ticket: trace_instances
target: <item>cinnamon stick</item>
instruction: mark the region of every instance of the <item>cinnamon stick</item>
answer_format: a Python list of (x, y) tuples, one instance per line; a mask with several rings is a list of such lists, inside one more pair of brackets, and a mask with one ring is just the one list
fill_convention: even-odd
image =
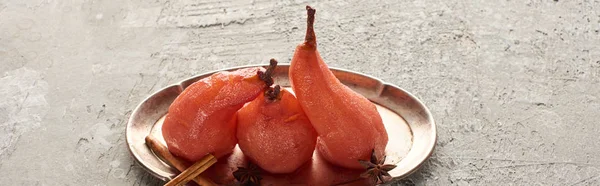
[(216, 163), (216, 158), (210, 154), (208, 154), (197, 162), (184, 171), (182, 172), (176, 177), (164, 185), (167, 186), (176, 186), (184, 184), (188, 182), (193, 178), (197, 176), (205, 170), (207, 169), (215, 163)]
[[(146, 145), (154, 151), (159, 156), (169, 164), (173, 166), (178, 170), (181, 172), (185, 171), (188, 167), (183, 161), (174, 156), (168, 151), (167, 147), (162, 144), (156, 139), (150, 135), (145, 138), (146, 144)], [(195, 181), (198, 185), (205, 186), (216, 186), (216, 183), (212, 182), (211, 180), (204, 177), (200, 175), (198, 175), (192, 180)]]

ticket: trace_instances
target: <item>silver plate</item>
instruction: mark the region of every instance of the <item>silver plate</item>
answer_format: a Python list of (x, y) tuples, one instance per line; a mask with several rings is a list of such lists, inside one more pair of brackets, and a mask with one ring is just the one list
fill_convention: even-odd
[[(386, 151), (387, 156), (386, 164), (396, 164), (397, 168), (389, 172), (395, 179), (400, 179), (414, 172), (431, 154), (436, 143), (436, 130), (435, 123), (428, 108), (410, 93), (394, 85), (388, 84), (376, 78), (356, 72), (335, 68), (331, 68), (336, 77), (347, 86), (374, 102), (383, 120), (389, 136), (389, 141)], [(207, 77), (219, 71), (213, 71), (183, 81), (165, 88), (152, 94), (138, 105), (130, 117), (126, 129), (126, 140), (130, 151), (135, 160), (146, 170), (157, 178), (167, 181), (175, 177), (178, 172), (159, 159), (145, 144), (145, 136), (152, 135), (164, 143), (160, 130), (163, 118), (167, 112), (170, 105), (177, 96), (188, 86), (202, 78)], [(289, 64), (279, 64), (273, 76), (275, 83), (291, 91), (288, 76)], [(243, 68), (260, 66), (267, 67), (267, 65), (251, 65), (219, 70), (220, 71), (231, 71)], [(233, 154), (241, 155), (237, 147)]]

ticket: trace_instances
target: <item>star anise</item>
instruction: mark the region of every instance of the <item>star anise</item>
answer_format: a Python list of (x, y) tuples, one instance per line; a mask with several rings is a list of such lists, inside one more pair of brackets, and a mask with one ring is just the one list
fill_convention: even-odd
[(234, 178), (239, 181), (241, 185), (248, 186), (260, 185), (260, 181), (262, 178), (260, 175), (261, 173), (259, 169), (255, 164), (249, 163), (248, 168), (240, 167), (234, 172), (233, 173)]
[(373, 181), (377, 184), (380, 183), (385, 183), (384, 176), (391, 177), (391, 175), (387, 172), (389, 171), (397, 167), (395, 166), (397, 165), (385, 164), (384, 164), (386, 157), (385, 155), (381, 160), (377, 159), (375, 152), (373, 149), (370, 161), (360, 160), (358, 160), (360, 164), (366, 168), (367, 170), (360, 175), (361, 178), (371, 179)]

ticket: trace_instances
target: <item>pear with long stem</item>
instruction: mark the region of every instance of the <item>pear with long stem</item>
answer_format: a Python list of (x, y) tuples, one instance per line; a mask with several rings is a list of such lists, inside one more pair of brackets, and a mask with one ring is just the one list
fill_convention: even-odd
[(289, 73), (291, 84), (299, 102), (319, 136), (316, 148), (324, 159), (336, 165), (348, 168), (359, 169), (363, 168), (358, 160), (369, 159), (374, 148), (378, 157), (382, 157), (388, 142), (388, 135), (375, 105), (363, 96), (355, 92), (343, 84), (337, 79), (319, 54), (314, 27), (314, 23), (316, 10), (308, 6), (306, 8), (308, 14), (306, 35), (303, 43), (297, 46), (291, 62)]

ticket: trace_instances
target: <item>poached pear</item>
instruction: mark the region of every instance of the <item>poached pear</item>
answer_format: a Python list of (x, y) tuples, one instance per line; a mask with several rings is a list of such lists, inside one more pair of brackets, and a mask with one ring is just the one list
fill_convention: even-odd
[(317, 42), (313, 26), (316, 10), (308, 6), (306, 8), (308, 16), (305, 41), (296, 47), (291, 63), (289, 74), (292, 87), (300, 104), (319, 136), (316, 147), (322, 157), (331, 163), (342, 167), (356, 169), (365, 168), (360, 165), (358, 160), (369, 160), (374, 149), (378, 157), (382, 157), (388, 142), (388, 135), (381, 118), (374, 104), (366, 98), (343, 84), (337, 79), (324, 61), (317, 49)]

